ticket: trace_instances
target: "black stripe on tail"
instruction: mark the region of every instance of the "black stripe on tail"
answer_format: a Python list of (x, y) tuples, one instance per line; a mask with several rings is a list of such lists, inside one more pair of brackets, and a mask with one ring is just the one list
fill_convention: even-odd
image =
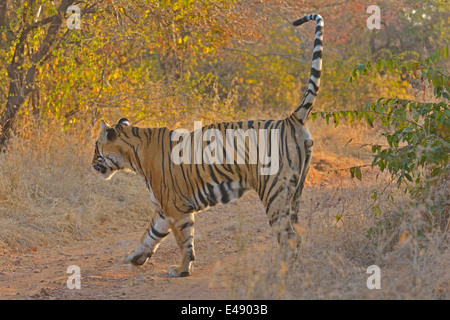
[(312, 14), (304, 17), (293, 22), (294, 27), (314, 19), (317, 23), (315, 33), (315, 37), (312, 64), (310, 76), (307, 87), (300, 105), (296, 109), (292, 115), (295, 118), (303, 124), (310, 112), (312, 108), (320, 86), (320, 80), (322, 68), (323, 37), (323, 32), (324, 22), (322, 17), (317, 14)]

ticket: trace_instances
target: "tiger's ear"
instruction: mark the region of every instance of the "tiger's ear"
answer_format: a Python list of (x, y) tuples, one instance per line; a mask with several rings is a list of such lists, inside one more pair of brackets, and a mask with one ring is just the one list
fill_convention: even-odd
[(104, 139), (106, 136), (106, 139), (111, 141), (115, 139), (116, 135), (116, 133), (115, 129), (111, 128), (107, 123), (102, 120), (100, 124), (101, 130), (100, 136)]
[(102, 119), (100, 125), (101, 131), (102, 133), (106, 133), (107, 129), (111, 127), (103, 120)]
[(124, 118), (122, 118), (118, 121), (118, 125), (119, 124), (127, 126), (130, 126), (130, 121), (129, 123), (128, 119)]

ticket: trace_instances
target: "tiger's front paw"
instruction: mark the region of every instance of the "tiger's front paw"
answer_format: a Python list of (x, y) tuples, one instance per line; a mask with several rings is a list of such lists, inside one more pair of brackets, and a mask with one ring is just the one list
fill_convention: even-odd
[(190, 268), (183, 268), (182, 266), (174, 265), (175, 266), (171, 266), (168, 270), (169, 275), (173, 277), (185, 277), (191, 274)]
[(122, 257), (122, 262), (126, 263), (130, 263), (137, 266), (140, 266), (146, 263), (149, 258), (148, 256), (142, 253), (140, 254), (138, 254), (133, 251), (133, 252), (129, 254)]

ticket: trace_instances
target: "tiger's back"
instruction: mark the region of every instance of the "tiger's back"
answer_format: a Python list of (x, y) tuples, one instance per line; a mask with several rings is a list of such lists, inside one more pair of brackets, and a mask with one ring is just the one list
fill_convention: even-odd
[[(226, 203), (241, 196), (248, 190), (254, 189), (266, 205), (270, 205), (281, 186), (287, 184), (296, 186), (302, 176), (306, 176), (311, 148), (304, 148), (305, 142), (312, 143), (309, 131), (303, 126), (296, 125), (289, 117), (284, 120), (267, 120), (219, 123), (203, 127), (197, 132), (189, 132), (190, 156), (186, 162), (174, 161), (174, 147), (182, 143), (173, 139), (175, 131), (164, 128), (135, 130), (135, 138), (143, 142), (142, 155), (136, 155), (141, 167), (135, 168), (149, 177), (147, 184), (158, 196), (157, 200), (163, 209), (176, 205), (178, 211), (187, 214), (200, 211), (220, 203)], [(198, 148), (200, 156), (196, 159), (194, 150), (199, 139), (201, 137), (201, 143)], [(211, 140), (216, 143), (211, 156), (206, 149), (211, 148)], [(151, 150), (160, 150), (163, 152), (151, 155)], [(274, 143), (269, 143), (273, 138), (279, 146), (274, 147)], [(262, 161), (263, 154), (271, 161)], [(260, 174), (271, 169), (272, 174)], [(213, 130), (217, 131), (208, 137), (208, 132)], [(252, 161), (252, 147), (256, 155)], [(270, 145), (270, 149), (261, 149)], [(166, 141), (171, 141), (167, 147)], [(151, 139), (154, 135), (158, 139)], [(233, 150), (231, 154), (226, 150)], [(276, 133), (276, 139), (272, 136)]]

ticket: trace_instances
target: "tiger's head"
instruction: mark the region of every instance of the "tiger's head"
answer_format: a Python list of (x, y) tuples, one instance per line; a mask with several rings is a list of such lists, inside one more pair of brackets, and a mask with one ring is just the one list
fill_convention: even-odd
[(128, 120), (123, 117), (116, 125), (112, 126), (109, 125), (102, 120), (100, 126), (100, 133), (98, 139), (95, 144), (94, 156), (92, 161), (92, 165), (96, 173), (106, 180), (110, 179), (117, 171), (122, 170), (135, 172), (134, 171), (130, 160), (132, 151), (129, 144), (123, 139), (119, 137), (123, 136), (128, 136), (126, 132), (130, 124)]

